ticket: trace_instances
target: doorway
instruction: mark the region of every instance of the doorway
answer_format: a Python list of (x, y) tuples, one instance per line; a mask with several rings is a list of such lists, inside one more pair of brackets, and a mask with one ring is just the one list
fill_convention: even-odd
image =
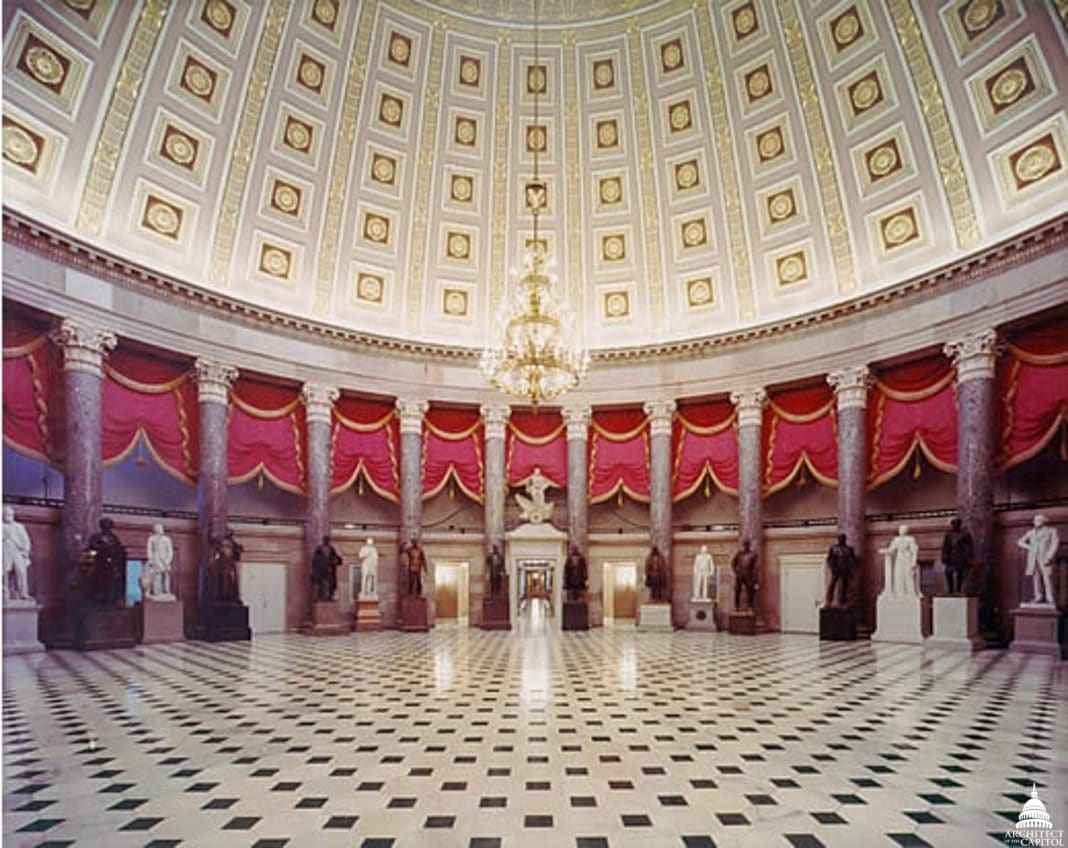
[(554, 609), (554, 562), (547, 560), (521, 560), (518, 564), (518, 592), (519, 596), (518, 611), (521, 618), (543, 620), (552, 616)]
[(604, 566), (604, 619), (613, 623), (634, 623), (637, 615), (637, 581), (638, 567), (636, 562), (621, 562), (605, 561)]
[(462, 623), (468, 619), (468, 575), (469, 565), (466, 561), (434, 562), (434, 589), (435, 621), (443, 623)]
[(781, 631), (786, 632), (819, 634), (819, 609), (823, 602), (824, 588), (824, 556), (817, 554), (780, 555), (779, 560), (781, 580)]
[(242, 602), (249, 608), (249, 622), (251, 631), (254, 635), (286, 632), (286, 578), (285, 565), (281, 563), (239, 563), (239, 589)]

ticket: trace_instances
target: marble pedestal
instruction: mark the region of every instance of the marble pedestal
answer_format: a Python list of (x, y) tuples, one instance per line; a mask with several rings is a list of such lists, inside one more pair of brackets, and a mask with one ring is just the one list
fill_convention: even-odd
[(728, 621), (728, 632), (737, 635), (756, 635), (756, 614), (751, 610), (736, 611), (729, 612)]
[(642, 631), (661, 632), (672, 632), (673, 628), (671, 616), (671, 604), (664, 602), (644, 603), (640, 605), (637, 629)]
[(1009, 647), (1012, 652), (1037, 653), (1057, 656), (1061, 653), (1060, 639), (1064, 630), (1064, 613), (1052, 606), (1034, 606), (1023, 604), (1011, 611), (1014, 625), (1014, 637)]
[(562, 630), (589, 630), (589, 617), (588, 602), (584, 600), (578, 601), (573, 601), (563, 600), (562, 623)]
[(709, 632), (714, 632), (718, 630), (715, 615), (715, 602), (711, 600), (691, 599), (689, 606), (689, 615), (687, 625), (687, 630)]
[(412, 632), (425, 632), (429, 630), (427, 600), (423, 597), (414, 597), (408, 596), (401, 599), (401, 630)]
[(231, 641), (252, 639), (247, 605), (237, 602), (210, 602), (203, 605), (200, 611), (200, 622), (197, 633), (197, 638), (204, 641)]
[(3, 636), (3, 655), (23, 654), (44, 651), (44, 645), (38, 640), (38, 621), (40, 608), (33, 600), (8, 602), (4, 603), (2, 628)]
[(89, 607), (81, 611), (77, 623), (74, 647), (78, 650), (92, 650), (129, 648), (136, 646), (136, 624), (135, 609), (126, 607), (104, 608)]
[(367, 599), (359, 598), (355, 612), (354, 629), (358, 632), (368, 632), (381, 630), (381, 619), (378, 599), (376, 597)]
[(487, 630), (510, 630), (510, 625), (508, 596), (503, 593), (496, 596), (487, 596), (482, 599), (482, 614), (480, 628)]
[(876, 629), (870, 638), (874, 642), (888, 642), (922, 644), (929, 633), (930, 609), (930, 599), (922, 597), (902, 596), (891, 595), (884, 592), (878, 596), (876, 614)]
[(160, 601), (145, 598), (136, 608), (137, 613), (139, 641), (144, 644), (171, 642), (184, 640), (184, 604), (178, 600)]
[(958, 596), (936, 596), (933, 600), (933, 630), (931, 638), (925, 644), (934, 647), (960, 648), (972, 652), (985, 649), (985, 641), (978, 636), (979, 599), (974, 597)]
[(337, 601), (319, 601), (313, 603), (312, 620), (304, 629), (307, 634), (315, 636), (332, 636), (341, 635), (349, 632), (349, 627), (342, 619), (339, 605)]
[(854, 641), (857, 637), (857, 616), (855, 607), (843, 607), (825, 606), (820, 609), (819, 626), (820, 641)]

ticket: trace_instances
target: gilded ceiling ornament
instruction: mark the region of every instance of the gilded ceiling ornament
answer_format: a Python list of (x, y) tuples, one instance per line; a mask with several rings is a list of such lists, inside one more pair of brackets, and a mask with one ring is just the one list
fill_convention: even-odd
[(882, 89), (877, 74), (874, 71), (849, 87), (850, 101), (853, 107), (854, 114), (858, 115), (868, 110), (882, 100)]
[(210, 100), (215, 86), (215, 74), (203, 65), (188, 56), (183, 72), (182, 81), (185, 88), (198, 97), (205, 100)]
[(470, 238), (466, 233), (449, 232), (447, 236), (447, 252), (449, 257), (455, 259), (468, 259), (470, 256)]
[(750, 102), (754, 102), (767, 96), (771, 91), (772, 87), (768, 67), (765, 65), (745, 75), (746, 91)]
[(625, 258), (625, 243), (623, 234), (605, 236), (602, 241), (602, 256), (605, 261), (618, 261)]
[(848, 46), (858, 39), (864, 32), (856, 8), (852, 7), (832, 22), (831, 27), (832, 35), (836, 46), (840, 49)]
[(466, 316), (468, 309), (468, 297), (467, 292), (461, 290), (451, 289), (445, 289), (444, 296), (443, 311), (448, 315), (457, 317)]
[(16, 123), (5, 117), (3, 124), (3, 154), (5, 158), (33, 173), (36, 169), (43, 145), (44, 139), (40, 136), (21, 125)]
[(403, 66), (408, 66), (411, 55), (411, 40), (405, 36), (397, 33), (392, 33), (389, 46), (389, 58), (394, 62)]
[(600, 60), (593, 63), (593, 75), (594, 87), (599, 90), (610, 88), (614, 85), (614, 70), (612, 60)]
[(750, 3), (737, 9), (733, 13), (733, 25), (736, 35), (739, 39), (743, 39), (754, 33), (758, 26), (758, 22), (755, 7)]
[(394, 183), (396, 171), (396, 165), (395, 160), (387, 156), (375, 153), (372, 158), (372, 178), (379, 183), (390, 185)]
[(465, 175), (457, 175), (453, 174), (451, 181), (451, 196), (454, 200), (465, 203), (471, 201), (473, 194), (473, 180), (469, 177)]
[(508, 131), (509, 95), (511, 84), (512, 41), (509, 30), (500, 30), (498, 34), (497, 61), (494, 74), (496, 91), (493, 148), (493, 167), (491, 179), (492, 203), (490, 267), (490, 310), (497, 310), (504, 294), (506, 251), (506, 233), (505, 224), (508, 210), (507, 179), (507, 167), (510, 144)]
[(683, 245), (688, 248), (696, 247), (705, 244), (707, 239), (705, 223), (703, 219), (696, 219), (683, 223), (682, 228), (682, 237)]
[(160, 154), (165, 158), (189, 170), (195, 163), (199, 146), (197, 141), (168, 123), (165, 129)]
[(403, 113), (403, 103), (398, 99), (389, 95), (383, 95), (381, 100), (379, 114), (380, 119), (387, 124), (395, 127), (401, 124)]
[(899, 246), (918, 237), (919, 233), (917, 229), (914, 210), (910, 208), (889, 216), (881, 221), (881, 228), (884, 244), (887, 249)]
[(767, 162), (777, 157), (783, 152), (784, 148), (782, 132), (781, 128), (778, 126), (757, 135), (757, 146), (758, 154), (762, 162)]
[(50, 48), (40, 43), (36, 43), (25, 51), (24, 58), (25, 65), (33, 76), (39, 81), (51, 87), (60, 86), (66, 73), (66, 67), (55, 52)]
[(455, 138), (458, 143), (465, 146), (474, 146), (476, 139), (477, 130), (475, 121), (467, 118), (457, 118), (455, 128)]
[(64, 0), (64, 3), (69, 7), (80, 13), (83, 13), (91, 11), (98, 0)]
[(301, 83), (306, 87), (316, 92), (320, 92), (322, 88), (325, 76), (324, 71), (324, 66), (319, 62), (307, 56), (302, 56), (299, 67), (298, 76)]
[(531, 94), (541, 94), (545, 93), (547, 84), (547, 73), (544, 65), (529, 65), (527, 71), (527, 92)]
[(675, 177), (676, 185), (679, 190), (684, 190), (692, 188), (699, 183), (699, 172), (696, 160), (689, 160), (677, 165), (675, 171)]
[(376, 303), (382, 302), (384, 293), (384, 281), (381, 276), (365, 273), (359, 273), (357, 281), (357, 298), (366, 301)]
[(620, 201), (622, 196), (621, 180), (614, 176), (609, 178), (604, 178), (599, 181), (599, 195), (602, 202), (608, 204), (614, 204)]
[(315, 0), (312, 13), (313, 19), (324, 26), (331, 31), (333, 31), (337, 17), (337, 7), (336, 0)]
[(896, 139), (891, 139), (866, 154), (867, 167), (872, 180), (876, 181), (899, 169), (900, 165), (900, 159)]
[(776, 259), (776, 266), (779, 283), (785, 285), (793, 284), (804, 280), (807, 275), (807, 262), (804, 252), (800, 251)]
[(605, 317), (609, 319), (615, 319), (626, 317), (629, 313), (629, 298), (627, 292), (623, 291), (606, 292), (604, 304), (605, 312)]
[(464, 56), (460, 62), (459, 78), (461, 83), (470, 86), (477, 86), (480, 81), (480, 64), (478, 60), (474, 58)]
[(1061, 169), (1062, 164), (1056, 150), (1052, 134), (1048, 134), (1010, 157), (1010, 164), (1019, 189), (1045, 178), (1050, 173)]
[(279, 180), (274, 181), (272, 193), (272, 205), (280, 211), (290, 215), (295, 215), (299, 213), (301, 198), (301, 193), (297, 188)]
[(232, 7), (223, 0), (208, 0), (205, 4), (202, 17), (215, 29), (228, 38), (234, 22), (234, 15)]
[(388, 242), (390, 233), (390, 223), (388, 219), (379, 215), (370, 213), (365, 216), (364, 229), (364, 234), (367, 239), (376, 243), (384, 243)]
[(284, 279), (289, 277), (292, 258), (290, 251), (273, 245), (264, 244), (261, 249), (259, 269), (270, 276)]
[(786, 220), (795, 214), (796, 209), (793, 192), (790, 188), (768, 198), (768, 210), (770, 219), (774, 222), (780, 222)]
[(669, 114), (670, 125), (673, 132), (681, 131), (692, 127), (692, 117), (689, 102), (685, 101), (671, 107)]
[(288, 146), (300, 152), (308, 152), (312, 146), (313, 130), (311, 126), (291, 116), (287, 116), (284, 134), (285, 141)]
[(690, 306), (695, 307), (705, 306), (711, 304), (714, 298), (714, 293), (711, 278), (705, 277), (689, 280), (687, 286), (687, 299)]
[(598, 121), (596, 128), (598, 147), (603, 148), (611, 148), (616, 146), (618, 142), (618, 132), (616, 120)]
[(967, 32), (974, 35), (981, 32), (992, 24), (1000, 15), (1004, 14), (1004, 8), (999, 0), (972, 0), (961, 9), (961, 20)]
[(143, 219), (143, 224), (161, 234), (172, 238), (176, 238), (180, 229), (182, 217), (182, 210), (153, 195), (149, 195), (146, 200), (146, 204)]
[(994, 80), (990, 88), (990, 98), (995, 105), (1003, 107), (1015, 102), (1024, 92), (1030, 81), (1029, 75), (1021, 67), (1014, 65), (1002, 71)]

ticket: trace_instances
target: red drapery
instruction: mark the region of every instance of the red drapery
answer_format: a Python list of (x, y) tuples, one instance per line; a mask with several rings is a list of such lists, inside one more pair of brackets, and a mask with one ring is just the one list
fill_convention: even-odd
[(62, 391), (60, 376), (60, 354), (49, 340), (47, 328), (26, 322), (15, 316), (5, 316), (3, 326), (3, 441), (18, 452), (46, 462), (60, 464), (63, 444), (61, 402), (54, 402), (55, 395)]
[(869, 487), (875, 487), (895, 476), (906, 467), (915, 450), (920, 450), (931, 465), (944, 472), (955, 472), (957, 460), (957, 407), (954, 370), (950, 362), (939, 354), (916, 362), (888, 369), (879, 375), (869, 396), (868, 413), (868, 427), (871, 446)]
[(678, 501), (690, 496), (704, 483), (706, 497), (711, 496), (711, 484), (725, 492), (736, 495), (738, 484), (738, 457), (734, 407), (727, 399), (681, 407), (674, 423), (672, 452), (674, 457), (672, 484), (673, 500)]
[(379, 495), (395, 502), (399, 500), (399, 480), (398, 457), (399, 426), (392, 403), (368, 400), (342, 395), (334, 406), (332, 432), (332, 492), (339, 493), (356, 483), (361, 491), (364, 481)]
[[(999, 472), (1025, 461), (1042, 451), (1068, 419), (1068, 320), (1062, 319), (1056, 323), (1024, 332), (1011, 340), (1006, 353), (998, 362), (999, 404), (1002, 414), (1002, 427), (997, 467)], [(1062, 458), (1066, 458), (1064, 445), (1062, 441)]]
[(825, 385), (780, 391), (770, 394), (763, 432), (764, 454), (764, 491), (769, 494), (788, 486), (804, 466), (819, 483), (830, 486), (837, 486), (837, 417), (834, 394), (830, 387)]
[(445, 409), (432, 407), (424, 418), (423, 465), (423, 498), (427, 499), (441, 491), (452, 478), (463, 493), (476, 502), (482, 503), (484, 473), (482, 424), (478, 410)]
[(596, 411), (592, 417), (589, 464), (589, 495), (591, 503), (603, 502), (621, 491), (637, 501), (648, 502), (650, 490), (649, 461), (649, 428), (646, 416), (642, 410)]
[(303, 493), (305, 480), (304, 447), (306, 440), (305, 418), (298, 389), (273, 385), (239, 377), (231, 390), (228, 450), (228, 483), (242, 483), (261, 473), (282, 489), (296, 493)]
[(567, 485), (567, 450), (566, 427), (559, 411), (544, 411), (536, 413), (515, 412), (511, 414), (506, 434), (506, 478), (509, 486), (522, 485), (539, 467), (543, 476), (555, 486), (562, 488)]
[(195, 485), (198, 471), (197, 391), (186, 364), (173, 362), (150, 354), (124, 349), (121, 345), (107, 357), (102, 385), (101, 424), (102, 460), (105, 466), (117, 464), (127, 458), (140, 440), (162, 468), (189, 485)]

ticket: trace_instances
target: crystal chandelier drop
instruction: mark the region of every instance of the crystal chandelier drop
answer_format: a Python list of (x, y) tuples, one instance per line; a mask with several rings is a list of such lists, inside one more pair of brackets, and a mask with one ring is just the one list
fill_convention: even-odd
[[(493, 333), (494, 344), (483, 351), (481, 365), (484, 376), (497, 389), (509, 395), (528, 398), (532, 406), (576, 388), (588, 369), (590, 355), (579, 344), (573, 316), (567, 305), (554, 291), (554, 278), (549, 272), (545, 246), (539, 238), (539, 217), (547, 205), (547, 187), (539, 172), (540, 143), (533, 146), (533, 178), (525, 184), (524, 200), (533, 218), (533, 237), (525, 254), (523, 272), (502, 304)], [(534, 0), (534, 65), (539, 83), (534, 85), (534, 124), (538, 127), (540, 96), (546, 85), (546, 75), (540, 72), (538, 26), (538, 0)]]

